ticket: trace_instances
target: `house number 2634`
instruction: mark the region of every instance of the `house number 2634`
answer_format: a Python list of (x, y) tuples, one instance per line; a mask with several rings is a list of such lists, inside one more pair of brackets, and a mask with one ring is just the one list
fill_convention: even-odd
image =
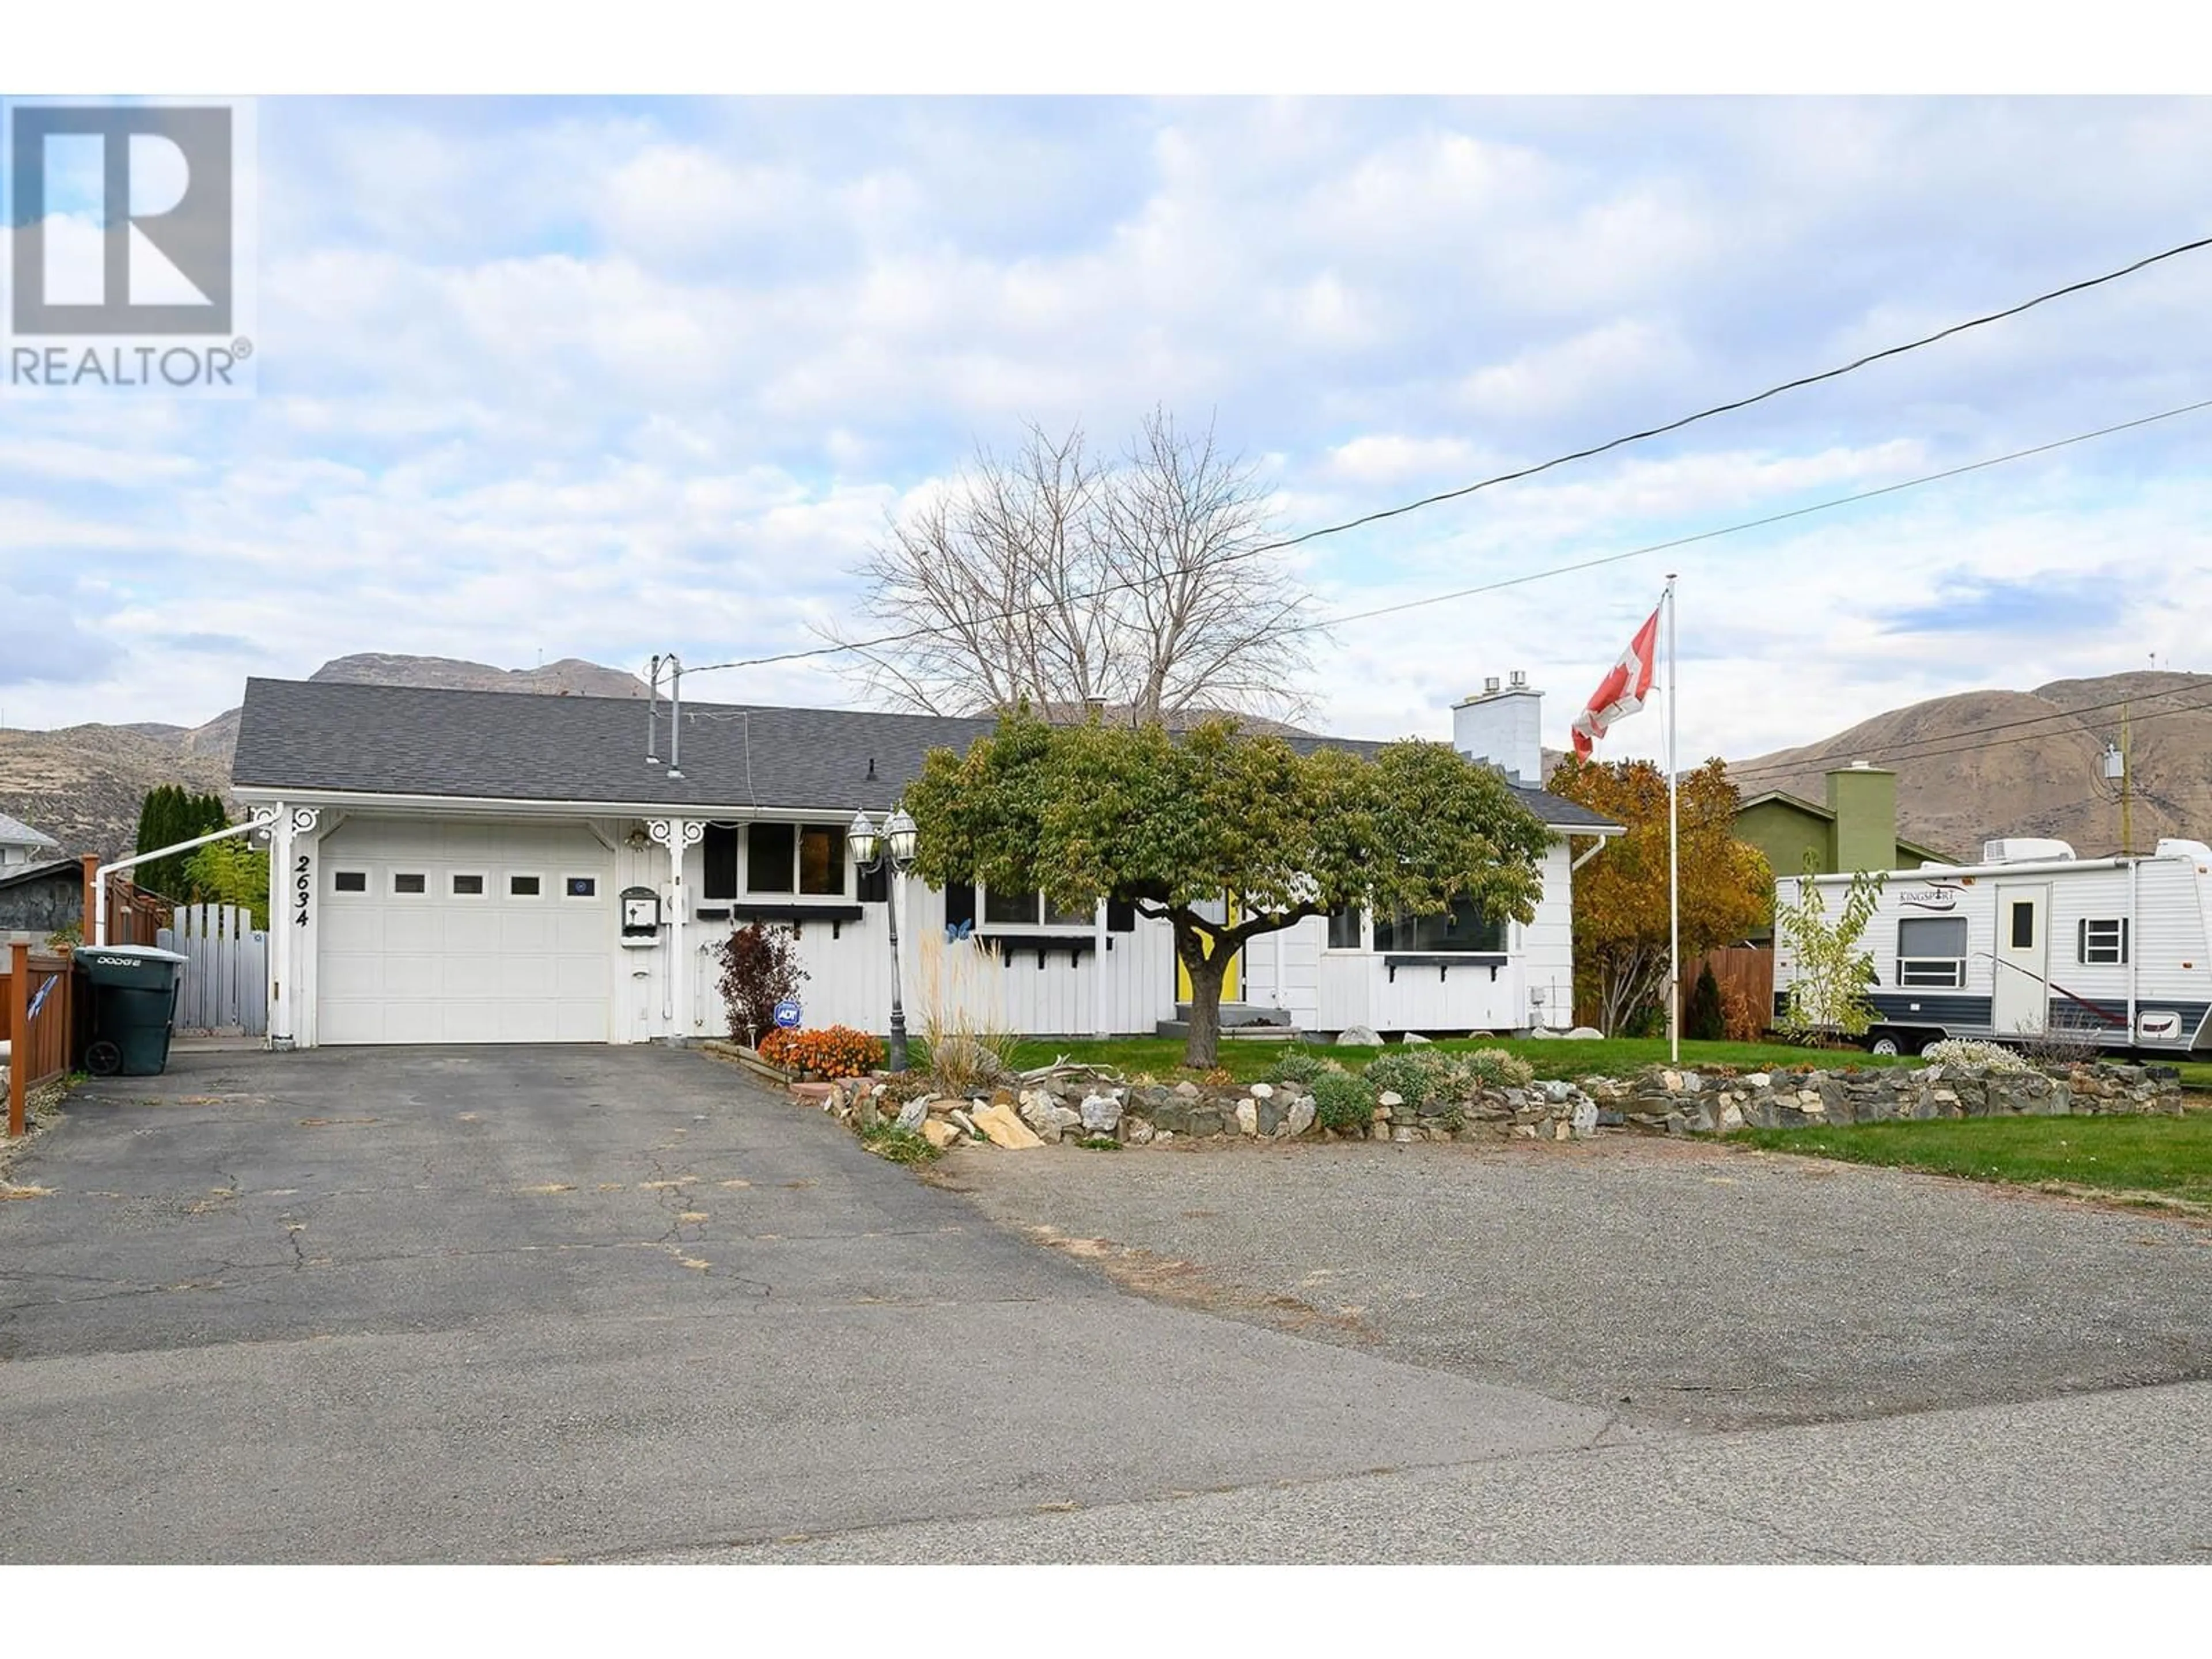
[(311, 858), (303, 854), (297, 857), (294, 881), (294, 921), (296, 926), (304, 927), (308, 926), (310, 898), (312, 888)]

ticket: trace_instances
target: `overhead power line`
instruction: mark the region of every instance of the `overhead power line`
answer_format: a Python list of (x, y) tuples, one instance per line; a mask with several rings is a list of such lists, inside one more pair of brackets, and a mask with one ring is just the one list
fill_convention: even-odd
[(1288, 627), (1279, 631), (1287, 633), (1320, 630), (1498, 591), (1680, 548), (1882, 497), (2212, 408), (2212, 399), (2206, 399), (1928, 474), (1799, 507), (1688, 535), (1483, 583)]
[[(2212, 246), (2212, 236), (2179, 244), (2109, 271), (2046, 291), (2000, 310), (1968, 319), (1931, 333), (1651, 427), (1402, 504), (1241, 550), (1223, 561), (1241, 561), (1291, 548), (1456, 499), (1683, 429), (1691, 425), (1754, 405), (1787, 392), (1843, 376), (1875, 363), (1917, 350), (1966, 331), (2004, 320), (2051, 301), (2122, 279), (2153, 265)], [(1071, 603), (1099, 599), (1146, 585), (1133, 579), (1038, 603), (963, 619), (960, 623), (925, 626), (860, 640), (704, 665), (685, 671), (690, 674), (768, 666), (872, 650), (1023, 617)], [(2100, 432), (2059, 441), (2062, 445), (2105, 434)], [(1590, 567), (1586, 564), (1561, 567), (1554, 574)], [(1782, 514), (1759, 523), (1776, 522), (1796, 514)], [(1991, 466), (2014, 455), (1976, 464)], [(1686, 544), (1660, 544), (1644, 552)], [(2167, 417), (2159, 416), (2126, 426)]]
[(1754, 393), (1534, 465), (1296, 536), (1273, 544), (1277, 547), (1290, 547), (1460, 498), (1499, 483), (1525, 478), (1577, 460), (1591, 458), (1625, 446), (1678, 431), (1690, 425), (1754, 405), (1791, 391), (1841, 377), (1874, 363), (1917, 350), (1960, 334), (2016, 316), (2050, 301), (2124, 278), (2148, 266), (2212, 245), (2211, 237), (2175, 246), (2120, 268), (2044, 293), (2003, 309), (1959, 322), (1922, 337), (1873, 352), (1838, 367), (1800, 377)]
[[(2041, 741), (2065, 734), (2061, 732), (2018, 732), (2016, 735), (1984, 743), (1979, 739), (1990, 733), (2070, 720), (2119, 707), (2123, 703), (2140, 704), (2189, 693), (2203, 692), (2206, 688), (2201, 684), (2105, 702), (2019, 720), (1960, 728), (1911, 745), (1881, 746), (1855, 751), (1860, 757), (1910, 762), (1939, 758), (1948, 755), (1982, 752), (2021, 743)], [(1794, 775), (1823, 769), (1818, 759), (1796, 763), (1768, 763), (1749, 769), (1729, 768), (1730, 779), (1740, 781), (1746, 778)], [(2174, 715), (2212, 711), (2212, 697), (2130, 716), (2137, 726)]]

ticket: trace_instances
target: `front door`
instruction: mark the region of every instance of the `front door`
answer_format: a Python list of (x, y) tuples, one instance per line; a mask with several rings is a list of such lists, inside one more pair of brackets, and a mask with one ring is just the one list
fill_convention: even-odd
[(1997, 888), (1991, 1025), (1997, 1036), (2039, 1034), (2046, 1029), (2049, 1004), (2047, 927), (2050, 887), (2008, 884)]

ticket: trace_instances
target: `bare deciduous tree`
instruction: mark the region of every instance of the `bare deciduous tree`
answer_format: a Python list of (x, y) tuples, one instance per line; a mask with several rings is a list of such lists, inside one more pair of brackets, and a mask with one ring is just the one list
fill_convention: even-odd
[(1107, 461), (1091, 450), (1079, 427), (1056, 439), (1034, 425), (1010, 458), (983, 449), (943, 493), (894, 521), (862, 568), (869, 629), (828, 635), (841, 644), (874, 634), (902, 636), (855, 650), (856, 672), (876, 697), (927, 713), (975, 713), (1028, 702), (1049, 713), (1096, 702), (1133, 720), (1179, 721), (1207, 711), (1286, 719), (1304, 712), (1304, 672), (1310, 664), (1311, 597), (1277, 555), (1258, 551), (1272, 537), (1267, 493), (1250, 464), (1218, 448), (1212, 428), (1187, 435), (1164, 410), (1153, 411), (1120, 457)]

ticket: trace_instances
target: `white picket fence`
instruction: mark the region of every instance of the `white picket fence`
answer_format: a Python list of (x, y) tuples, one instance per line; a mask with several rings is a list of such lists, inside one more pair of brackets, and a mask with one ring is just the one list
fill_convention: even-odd
[(163, 948), (176, 951), (187, 958), (175, 1023), (178, 1030), (235, 1030), (249, 1036), (267, 1033), (267, 934), (252, 927), (251, 912), (242, 907), (204, 905), (176, 907), (173, 927), (161, 930), (157, 942)]

